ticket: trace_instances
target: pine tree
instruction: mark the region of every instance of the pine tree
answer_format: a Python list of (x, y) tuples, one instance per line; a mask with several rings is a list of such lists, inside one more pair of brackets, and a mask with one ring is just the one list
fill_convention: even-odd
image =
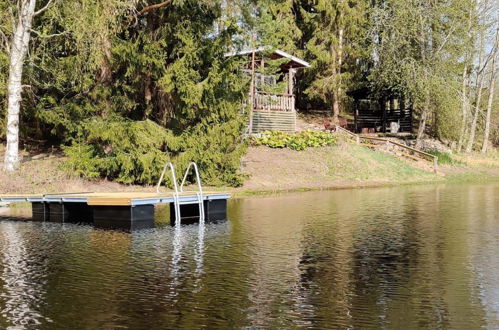
[(354, 84), (355, 76), (359, 77), (359, 63), (368, 53), (366, 45), (366, 25), (368, 2), (363, 0), (356, 1), (336, 0), (319, 0), (317, 1), (300, 1), (299, 15), (303, 20), (300, 24), (304, 32), (307, 59), (311, 61), (312, 68), (309, 72), (310, 85), (305, 92), (312, 98), (320, 98), (331, 107), (333, 120), (337, 123), (340, 110), (345, 99), (345, 90)]

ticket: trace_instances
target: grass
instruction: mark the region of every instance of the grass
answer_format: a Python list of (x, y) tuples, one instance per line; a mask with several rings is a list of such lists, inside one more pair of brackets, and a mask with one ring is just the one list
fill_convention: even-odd
[[(391, 182), (395, 181), (398, 182), (406, 180), (430, 180), (434, 178), (435, 174), (410, 165), (404, 161), (390, 155), (380, 152), (376, 152), (366, 147), (352, 145), (348, 147), (348, 158), (343, 157), (341, 167), (335, 167), (334, 170), (344, 178), (353, 181), (375, 180)], [(347, 171), (339, 171), (345, 169)]]
[(429, 153), (438, 157), (438, 164), (441, 165), (449, 165), (453, 166), (460, 165), (465, 165), (465, 163), (464, 162), (454, 158), (451, 154), (447, 153), (444, 153), (436, 151), (429, 151)]
[(250, 148), (243, 162), (244, 166), (244, 172), (250, 175), (250, 178), (240, 190), (265, 191), (312, 189), (339, 188), (370, 186), (423, 182), (429, 182), (439, 179), (440, 176), (421, 168), (416, 167), (390, 155), (373, 151), (365, 147), (343, 142), (337, 146), (331, 147), (311, 148), (300, 152), (283, 149), (273, 149), (262, 147)]

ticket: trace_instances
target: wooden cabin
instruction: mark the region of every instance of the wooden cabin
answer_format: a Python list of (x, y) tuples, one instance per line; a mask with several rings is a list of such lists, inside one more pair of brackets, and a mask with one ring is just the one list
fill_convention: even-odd
[(346, 93), (354, 99), (354, 123), (352, 130), (356, 133), (408, 133), (412, 132), (413, 126), (413, 113), (412, 106), (402, 97), (398, 96), (394, 93), (388, 93), (382, 96), (375, 96), (366, 88)]
[(296, 78), (295, 73), (299, 69), (311, 66), (305, 61), (278, 49), (272, 50), (266, 46), (261, 48), (253, 49), (227, 54), (227, 56), (243, 56), (248, 58), (242, 71), (246, 74), (251, 75), (251, 85), (249, 93), (248, 103), (250, 108), (250, 119), (248, 125), (248, 132), (253, 133), (257, 133), (268, 130), (276, 130), (290, 132), (296, 131), (296, 116), (294, 88)]

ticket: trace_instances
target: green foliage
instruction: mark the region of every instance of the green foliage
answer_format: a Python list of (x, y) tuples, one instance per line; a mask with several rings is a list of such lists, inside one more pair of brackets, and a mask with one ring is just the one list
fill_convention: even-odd
[[(235, 132), (239, 125), (238, 121), (210, 127), (206, 132), (200, 129), (178, 136), (149, 120), (143, 121), (118, 120), (112, 121), (92, 120), (84, 124), (79, 138), (75, 139), (71, 146), (65, 147), (64, 151), (68, 158), (64, 165), (67, 171), (83, 177), (92, 178), (104, 178), (127, 184), (155, 184), (159, 178), (162, 169), (166, 161), (171, 161), (175, 164), (177, 172), (182, 174), (192, 160), (200, 167), (202, 182), (211, 185), (227, 185), (237, 186), (241, 185), (244, 176), (239, 173), (239, 161), (245, 151), (246, 144), (241, 141), (241, 134), (225, 134), (229, 131)], [(166, 183), (171, 184), (167, 176)]]
[(111, 122), (101, 121), (89, 121), (83, 125), (81, 139), (76, 139), (71, 146), (64, 148), (65, 153), (68, 157), (65, 167), (68, 171), (90, 178), (103, 177), (123, 183), (132, 183), (147, 184), (152, 183), (159, 178), (160, 170), (165, 162), (170, 159), (169, 152), (174, 152), (180, 149), (179, 139), (174, 137), (171, 132), (150, 121), (135, 122), (131, 121), (115, 121)]
[(464, 65), (470, 62), (469, 53), (474, 41), (470, 37), (473, 21), (472, 13), (474, 5), (473, 1), (452, 0), (443, 2), (423, 2), (390, 0), (374, 3), (371, 12), (372, 18), (377, 24), (371, 25), (371, 35), (376, 36), (372, 41), (372, 48), (377, 57), (369, 74), (369, 80), (372, 88), (379, 96), (398, 95), (411, 102), (418, 116), (427, 108), (429, 124), (433, 127), (433, 135), (441, 139), (454, 140), (458, 139), (461, 95), (461, 78)]
[(319, 99), (331, 109), (335, 96), (341, 103), (346, 97), (340, 91), (355, 88), (362, 78), (363, 59), (367, 58), (369, 51), (367, 32), (368, 1), (317, 0), (319, 1), (301, 1), (302, 5), (300, 12), (301, 19), (298, 23), (304, 33), (302, 42), (306, 44), (306, 55), (312, 66), (304, 75), (303, 79), (306, 84), (305, 93), (312, 99)]
[(299, 151), (311, 147), (319, 147), (335, 145), (337, 141), (336, 137), (329, 133), (321, 131), (308, 130), (297, 133), (288, 133), (277, 131), (269, 131), (263, 132), (261, 137), (254, 138), (253, 140), (256, 145), (264, 145), (273, 148), (287, 148)]
[(6, 119), (5, 115), (7, 104), (7, 88), (6, 88), (8, 73), (7, 75), (8, 69), (8, 59), (6, 54), (2, 52), (0, 47), (0, 139), (3, 139), (5, 136)]
[(240, 113), (242, 101), (248, 89), (248, 79), (238, 74), (240, 59), (223, 56), (235, 45), (234, 35), (240, 31), (238, 19), (224, 12), (221, 1), (195, 0), (174, 1), (166, 7), (154, 10), (135, 19), (133, 15), (142, 8), (157, 3), (153, 1), (142, 1), (135, 9), (136, 1), (94, 1), (68, 0), (71, 5), (54, 6), (35, 22), (30, 62), (25, 68), (26, 83), (33, 87), (24, 99), (22, 135), (63, 143), (68, 160), (64, 168), (87, 178), (103, 177), (123, 183), (155, 184), (165, 160), (175, 161), (179, 173), (192, 160), (199, 164), (204, 183), (215, 185), (241, 185), (243, 176), (239, 173), (240, 159), (244, 153), (245, 145), (241, 140), (245, 119)]
[(429, 153), (438, 157), (438, 164), (441, 165), (449, 165), (453, 166), (460, 165), (465, 165), (464, 163), (460, 161), (453, 158), (451, 154), (443, 152), (433, 151), (429, 151)]
[[(413, 102), (418, 113), (430, 101), (429, 125), (436, 136), (450, 140), (456, 140), (460, 105), (460, 76), (465, 63), (472, 67), (472, 35), (468, 33), (477, 24), (472, 1), (418, 2), (403, 0), (388, 0), (382, 2), (331, 0), (177, 0), (136, 17), (141, 8), (159, 3), (152, 0), (67, 0), (52, 2), (50, 9), (34, 18), (29, 53), (24, 67), (23, 82), (24, 87), (21, 115), (21, 141), (29, 139), (45, 140), (53, 145), (62, 144), (68, 157), (67, 170), (89, 178), (103, 177), (125, 183), (155, 183), (165, 160), (175, 161), (180, 172), (191, 161), (199, 162), (205, 184), (239, 186), (244, 178), (239, 171), (239, 164), (246, 147), (241, 137), (247, 119), (240, 112), (249, 89), (249, 79), (239, 73), (243, 59), (226, 57), (225, 53), (250, 45), (282, 49), (311, 62), (312, 68), (298, 71), (296, 86), (297, 98), (303, 104), (319, 100), (326, 106), (331, 106), (333, 99), (345, 102), (347, 90), (368, 84), (374, 92), (400, 94)], [(6, 95), (9, 61), (7, 48), (12, 34), (11, 10), (16, 13), (15, 2), (0, 0), (0, 124), (5, 121)], [(306, 132), (294, 135), (271, 132), (256, 143), (296, 150), (335, 143), (333, 136), (319, 132)], [(282, 60), (268, 60), (262, 74), (272, 74), (282, 65)], [(261, 88), (270, 92), (282, 92), (288, 82), (281, 80), (274, 86)], [(492, 138), (498, 143), (498, 128), (492, 130)], [(4, 137), (5, 124), (1, 124), (0, 138)], [(253, 33), (257, 34), (255, 42), (251, 42)]]

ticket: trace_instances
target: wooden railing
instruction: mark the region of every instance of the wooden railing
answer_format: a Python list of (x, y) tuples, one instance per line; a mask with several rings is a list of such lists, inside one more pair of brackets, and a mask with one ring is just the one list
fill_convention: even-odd
[(356, 134), (339, 126), (335, 126), (335, 130), (339, 133), (344, 135), (354, 140), (358, 144), (362, 142), (363, 144), (368, 146), (377, 148), (382, 147), (388, 148), (390, 147), (394, 148), (398, 148), (402, 150), (402, 156), (410, 158), (414, 160), (423, 160), (428, 161), (433, 164), (433, 168), (435, 173), (437, 172), (438, 168), (438, 157), (434, 155), (430, 154), (409, 146), (384, 138), (376, 137), (364, 136)]
[(360, 143), (360, 139), (359, 135), (356, 134), (340, 126), (335, 126), (336, 131), (354, 140), (358, 144)]
[(261, 110), (289, 111), (295, 111), (295, 100), (294, 95), (290, 94), (273, 94), (262, 92), (257, 92), (254, 96), (254, 101), (253, 103), (254, 109)]
[[(389, 147), (402, 149), (402, 156), (403, 156), (417, 160), (423, 160), (428, 161), (433, 164), (434, 173), (438, 171), (438, 157), (434, 155), (430, 154), (409, 146), (387, 139), (378, 137), (359, 136), (361, 142), (368, 141), (368, 145), (376, 147), (381, 147), (385, 146), (388, 150)], [(380, 145), (379, 143), (383, 143)]]

